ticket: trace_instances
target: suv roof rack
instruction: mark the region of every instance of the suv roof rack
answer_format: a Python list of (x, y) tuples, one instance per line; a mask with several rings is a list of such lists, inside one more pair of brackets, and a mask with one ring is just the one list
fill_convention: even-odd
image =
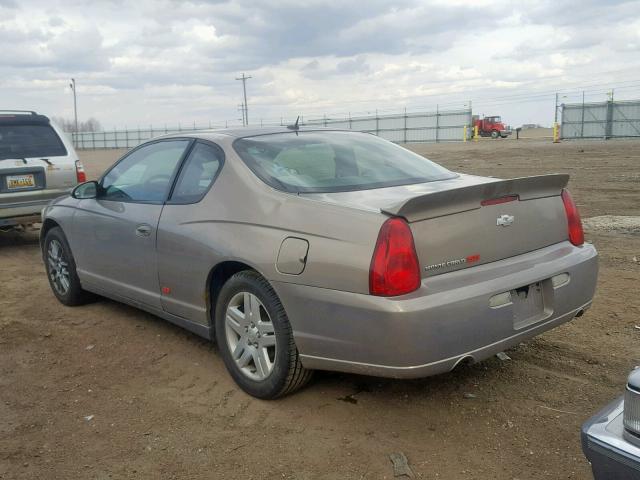
[(35, 111), (27, 110), (0, 110), (0, 114), (14, 113), (23, 114), (38, 115)]

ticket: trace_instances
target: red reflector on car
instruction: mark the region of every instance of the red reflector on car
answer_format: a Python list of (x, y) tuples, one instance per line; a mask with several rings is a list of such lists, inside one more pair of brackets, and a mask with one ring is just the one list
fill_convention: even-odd
[(500, 204), (507, 203), (513, 201), (519, 200), (519, 199), (518, 195), (509, 195), (511, 196), (506, 196), (497, 198), (489, 199), (481, 201), (481, 206), (487, 206)]
[(581, 246), (584, 242), (584, 233), (579, 213), (577, 207), (568, 190), (563, 189), (561, 195), (567, 217), (569, 241), (576, 246)]
[(412, 233), (406, 221), (400, 218), (389, 218), (381, 227), (372, 258), (370, 268), (370, 294), (380, 296), (395, 296), (409, 293), (419, 288), (420, 284), (420, 269)]

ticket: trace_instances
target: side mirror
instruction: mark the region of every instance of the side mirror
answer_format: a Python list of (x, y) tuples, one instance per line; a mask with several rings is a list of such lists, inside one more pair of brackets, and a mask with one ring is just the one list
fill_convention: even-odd
[(90, 181), (79, 184), (71, 191), (71, 196), (76, 199), (95, 199), (97, 196), (99, 188), (99, 184), (95, 181)]

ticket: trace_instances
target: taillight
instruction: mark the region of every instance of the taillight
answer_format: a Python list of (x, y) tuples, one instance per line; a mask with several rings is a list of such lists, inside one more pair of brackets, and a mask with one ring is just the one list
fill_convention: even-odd
[(371, 262), (369, 279), (370, 293), (377, 296), (395, 296), (409, 293), (419, 288), (420, 284), (420, 270), (412, 233), (405, 220), (398, 218), (389, 218), (381, 227)]
[(584, 234), (580, 217), (578, 210), (568, 190), (563, 189), (561, 195), (563, 201), (568, 223), (568, 227), (569, 241), (574, 245), (579, 246), (584, 243)]
[(87, 181), (86, 176), (82, 163), (78, 160), (75, 163), (77, 182), (78, 183), (82, 183)]

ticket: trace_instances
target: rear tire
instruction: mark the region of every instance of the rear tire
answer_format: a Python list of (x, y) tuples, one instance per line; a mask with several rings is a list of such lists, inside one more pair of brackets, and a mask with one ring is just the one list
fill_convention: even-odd
[(301, 388), (311, 379), (313, 371), (305, 369), (301, 364), (298, 351), (295, 344), (290, 324), (283, 306), (270, 284), (255, 271), (246, 270), (235, 274), (224, 284), (218, 297), (215, 314), (215, 334), (217, 345), (226, 367), (233, 379), (246, 393), (261, 399), (274, 399), (292, 393)]
[(49, 229), (45, 237), (43, 245), (43, 258), (47, 275), (52, 292), (61, 303), (68, 306), (75, 306), (84, 304), (92, 300), (94, 297), (91, 293), (82, 289), (76, 270), (76, 265), (70, 247), (62, 230), (59, 226)]
[(491, 137), (492, 139), (496, 139), (500, 137), (500, 133), (496, 130), (493, 130), (491, 133)]

